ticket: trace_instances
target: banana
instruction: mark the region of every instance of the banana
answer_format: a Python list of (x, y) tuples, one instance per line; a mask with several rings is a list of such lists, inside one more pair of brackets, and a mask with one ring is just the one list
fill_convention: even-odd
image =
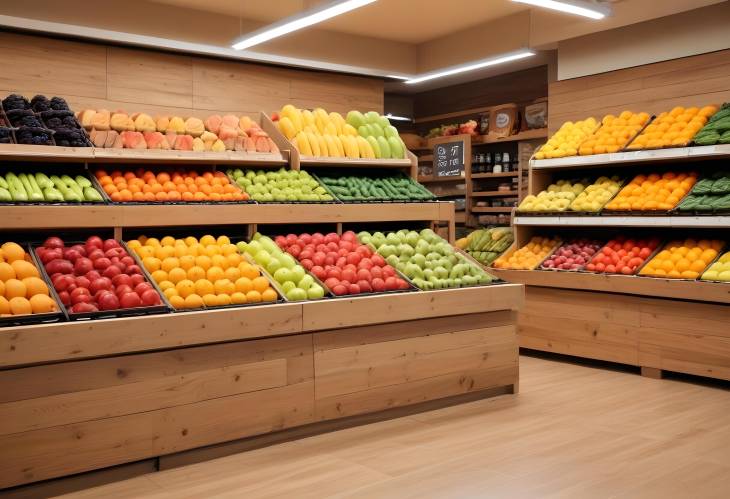
[(319, 132), (317, 128), (314, 124), (310, 125), (306, 125), (303, 130), (304, 131), (308, 133), (318, 134)]
[(359, 158), (359, 151), (356, 139), (352, 136), (342, 135), (339, 137), (342, 142), (347, 159), (348, 158), (354, 159)]
[(320, 155), (324, 157), (327, 156), (334, 156), (334, 154), (330, 153), (329, 150), (328, 145), (323, 135), (317, 135), (317, 139), (319, 144), (320, 151)]
[(333, 136), (333, 141), (334, 141), (337, 148), (339, 157), (343, 157), (342, 158), (346, 157), (346, 155), (343, 142), (342, 141), (339, 136)]
[(326, 143), (329, 156), (334, 157), (344, 157), (344, 153), (342, 151), (342, 147), (340, 143), (339, 148), (337, 144), (339, 139), (335, 136), (330, 134), (325, 134), (324, 137)]
[(302, 155), (308, 156), (312, 156), (312, 150), (310, 146), (306, 132), (299, 132), (296, 137), (295, 145), (296, 145)]
[(304, 110), (302, 111), (302, 115), (303, 125), (305, 126), (310, 125), (314, 126), (315, 124), (315, 117), (313, 113), (309, 110)]
[(329, 122), (329, 116), (325, 110), (321, 108), (315, 108), (313, 111), (315, 117), (321, 117), (324, 121), (325, 123)]
[(321, 134), (325, 133), (325, 128), (327, 124), (323, 118), (322, 119), (321, 115), (317, 115), (316, 117), (315, 115), (315, 124), (319, 134)]
[(382, 158), (382, 153), (379, 145), (377, 140), (374, 136), (370, 136), (366, 139), (369, 143), (374, 153), (376, 159), (378, 159)]
[(324, 128), (323, 134), (336, 136), (338, 133), (336, 126), (331, 120), (330, 122), (328, 122)]
[(290, 118), (288, 117), (280, 117), (278, 124), (280, 131), (285, 135), (287, 139), (291, 140), (298, 134)]
[(359, 135), (356, 139), (361, 159), (362, 158), (371, 159), (375, 159), (375, 153), (368, 140), (360, 136)]
[(286, 104), (282, 109), (280, 113), (280, 117), (288, 117), (291, 121), (297, 133), (303, 129), (302, 116), (301, 111), (290, 104)]
[(343, 135), (348, 136), (352, 136), (354, 137), (359, 135), (357, 131), (352, 125), (348, 124), (344, 124), (343, 127)]
[(308, 139), (311, 150), (314, 157), (320, 157), (321, 153), (317, 136), (313, 133), (307, 133), (306, 135)]
[(340, 114), (336, 112), (331, 112), (329, 115), (330, 120), (336, 127), (337, 131), (337, 135), (341, 135), (343, 132), (343, 127), (346, 123), (344, 118)]

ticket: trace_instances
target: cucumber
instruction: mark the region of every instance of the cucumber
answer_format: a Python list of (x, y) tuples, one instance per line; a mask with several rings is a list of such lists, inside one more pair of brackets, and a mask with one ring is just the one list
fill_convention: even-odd
[(53, 187), (53, 183), (51, 181), (45, 174), (41, 173), (36, 173), (35, 176), (36, 181), (40, 188), (44, 189), (49, 187)]
[(51, 202), (63, 202), (64, 198), (60, 191), (53, 187), (46, 187), (43, 191), (44, 197), (46, 201)]
[(97, 190), (90, 186), (83, 189), (84, 197), (86, 201), (99, 202), (103, 201), (101, 196)]
[(27, 175), (27, 179), (32, 188), (32, 192), (30, 195), (30, 199), (34, 201), (43, 201), (44, 197), (41, 188), (39, 187), (33, 174)]
[(23, 185), (18, 177), (18, 176), (11, 172), (6, 175), (6, 179), (8, 183), (10, 188), (12, 188), (16, 190), (21, 190), (25, 192)]
[(65, 183), (69, 189), (73, 191), (78, 196), (79, 200), (83, 200), (83, 193), (82, 188), (78, 185), (74, 179), (67, 175), (61, 176), (61, 181)]
[(81, 175), (77, 175), (75, 178), (76, 183), (82, 188), (85, 188), (92, 187), (92, 183), (85, 177)]
[(0, 201), (5, 202), (12, 202), (13, 198), (9, 190), (3, 187), (0, 187)]
[(53, 183), (55, 187), (61, 194), (66, 201), (68, 191), (72, 192), (64, 182), (57, 176), (53, 175), (50, 178)]
[(43, 196), (40, 191), (36, 192), (33, 186), (30, 182), (27, 174), (22, 173), (18, 176), (27, 194), (28, 200), (33, 201), (43, 201)]
[(6, 189), (7, 190), (9, 186), (7, 182), (4, 177), (0, 176), (0, 188)]

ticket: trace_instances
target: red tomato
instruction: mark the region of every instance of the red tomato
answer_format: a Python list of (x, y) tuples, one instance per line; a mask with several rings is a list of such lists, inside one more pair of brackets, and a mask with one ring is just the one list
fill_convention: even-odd
[(616, 273), (616, 267), (613, 265), (608, 265), (605, 267), (605, 271), (608, 273)]
[(606, 268), (606, 265), (602, 262), (595, 264), (595, 270), (598, 272), (605, 272)]
[(629, 275), (633, 274), (633, 270), (632, 268), (628, 266), (623, 266), (620, 271), (622, 274)]

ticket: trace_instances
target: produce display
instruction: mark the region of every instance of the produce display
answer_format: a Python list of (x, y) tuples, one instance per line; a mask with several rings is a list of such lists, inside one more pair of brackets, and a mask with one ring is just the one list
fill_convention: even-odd
[(592, 272), (614, 274), (634, 275), (638, 270), (653, 253), (659, 245), (659, 240), (654, 238), (650, 239), (633, 239), (620, 236), (607, 243), (593, 258), (586, 266), (585, 270)]
[(277, 171), (229, 169), (227, 173), (244, 192), (250, 198), (258, 202), (283, 202), (292, 201), (321, 202), (333, 201), (333, 197), (307, 172), (302, 170), (296, 171), (283, 168)]
[(441, 289), (491, 283), (495, 278), (479, 267), (470, 262), (447, 242), (430, 229), (424, 229), (419, 232), (403, 230), (391, 232), (386, 235), (381, 232), (360, 232), (357, 239), (362, 243), (370, 245), (390, 264), (410, 279), (417, 288), (424, 290)]
[(277, 244), (269, 237), (257, 232), (249, 243), (243, 242), (237, 243), (238, 252), (247, 254), (266, 270), (278, 284), (287, 300), (292, 301), (301, 301), (309, 299), (319, 299), (325, 297), (325, 290), (297, 261), (292, 255), (281, 250)]
[(50, 177), (43, 173), (10, 173), (0, 174), (0, 202), (67, 202), (71, 203), (82, 202), (103, 202), (103, 197), (93, 186), (90, 180), (82, 175), (77, 175), (73, 178), (68, 175), (51, 175)]
[(701, 240), (687, 239), (670, 242), (640, 270), (640, 275), (647, 276), (668, 278), (697, 279), (715, 259), (723, 246), (723, 242), (718, 240)]
[(206, 308), (219, 306), (276, 301), (278, 296), (267, 278), (262, 276), (258, 268), (245, 260), (236, 247), (227, 236), (214, 237), (210, 235), (205, 235), (198, 239), (192, 236), (177, 239), (171, 236), (166, 236), (160, 239), (141, 236), (137, 239), (128, 242), (128, 246), (137, 254), (145, 268), (165, 295), (171, 306), (176, 310)]
[(49, 293), (48, 287), (41, 277), (40, 273), (22, 246), (14, 242), (6, 242), (0, 246), (0, 317), (48, 313), (58, 311), (58, 306)]
[(411, 178), (401, 174), (388, 174), (373, 172), (360, 174), (318, 174), (318, 180), (327, 188), (341, 201), (383, 201), (412, 200), (417, 201), (434, 199), (434, 194)]
[(478, 136), (479, 134), (477, 121), (472, 119), (460, 124), (455, 124), (443, 125), (430, 129), (424, 138), (428, 139), (438, 137), (459, 135), (462, 134), (470, 135), (474, 137)]
[(30, 102), (23, 96), (16, 94), (12, 94), (3, 99), (3, 106), (8, 116), (11, 125), (18, 128), (15, 133), (17, 141), (21, 144), (44, 145), (52, 145), (55, 141), (55, 145), (73, 147), (86, 147), (90, 145), (86, 135), (64, 99), (59, 97), (54, 97), (50, 99), (43, 95), (36, 95)]
[(534, 270), (561, 242), (559, 239), (534, 236), (527, 244), (513, 252), (505, 253), (494, 261), (493, 267), (499, 269), (522, 270)]
[(621, 188), (621, 180), (617, 175), (610, 178), (603, 176), (597, 179), (594, 183), (585, 188), (570, 205), (569, 210), (583, 212), (599, 212), (603, 207)]
[(336, 296), (408, 289), (410, 287), (406, 281), (399, 277), (391, 265), (387, 264), (382, 256), (374, 253), (371, 248), (359, 242), (355, 233), (350, 230), (340, 235), (331, 232), (325, 235), (320, 233), (282, 236), (277, 236), (274, 241), (283, 250), (298, 260), (301, 265), (324, 283), (325, 287)]
[(678, 147), (688, 145), (697, 132), (707, 123), (709, 117), (716, 113), (717, 107), (710, 105), (701, 109), (696, 107), (685, 108), (680, 106), (674, 108), (668, 112), (664, 112), (657, 116), (655, 120), (645, 128), (643, 132), (635, 138), (627, 148), (630, 150), (651, 149), (667, 147)]
[(594, 240), (581, 238), (560, 246), (560, 247), (542, 262), (541, 269), (569, 270), (582, 270), (600, 249), (604, 243)]
[(405, 159), (407, 150), (396, 128), (391, 125), (387, 118), (373, 111), (364, 114), (358, 111), (349, 111), (345, 119), (337, 112), (327, 113), (323, 108), (317, 108), (311, 111), (306, 109), (302, 110), (289, 103), (271, 117), (284, 136), (292, 142), (303, 155), (314, 157), (334, 157), (355, 159), (359, 158), (372, 159)]
[(706, 124), (694, 137), (694, 143), (701, 146), (719, 144), (730, 144), (730, 103), (725, 103), (718, 112), (711, 116)]
[(206, 171), (201, 173), (193, 169), (168, 169), (156, 173), (141, 168), (127, 171), (115, 170), (110, 173), (100, 169), (94, 173), (101, 186), (113, 202), (220, 202), (243, 201), (250, 199), (247, 194), (231, 183), (230, 179), (222, 172), (216, 172)]
[(586, 185), (590, 183), (589, 179), (576, 180), (578, 181), (559, 180), (555, 183), (548, 186), (547, 190), (540, 192), (537, 196), (533, 195), (527, 196), (518, 207), (516, 211), (525, 212), (561, 212), (568, 211), (571, 205), (584, 190)]
[(464, 250), (483, 265), (489, 265), (510, 247), (514, 241), (514, 236), (511, 227), (493, 227), (495, 228), (479, 229), (472, 232), (466, 237), (458, 240), (454, 243), (458, 248)]
[(649, 114), (644, 112), (638, 113), (634, 113), (630, 111), (624, 111), (617, 117), (610, 115), (605, 116), (602, 120), (602, 125), (581, 144), (578, 150), (579, 155), (587, 155), (607, 153), (614, 153), (622, 150), (637, 133), (639, 133), (646, 124), (651, 118)]
[(211, 151), (216, 152), (233, 151), (258, 152), (278, 152), (278, 148), (268, 135), (258, 124), (246, 116), (239, 117), (234, 115), (213, 115), (204, 120), (196, 117), (164, 116), (153, 117), (145, 113), (128, 114), (124, 111), (111, 111), (104, 109), (85, 109), (76, 114), (84, 129), (89, 131), (90, 139), (96, 147), (105, 148), (154, 149), (193, 151), (198, 152)]
[(161, 306), (161, 298), (152, 285), (148, 282), (132, 256), (115, 239), (103, 239), (97, 236), (91, 236), (82, 244), (66, 245), (63, 240), (57, 237), (50, 237), (35, 251), (51, 281), (61, 302), (71, 314)]
[(701, 280), (719, 281), (724, 282), (730, 282), (730, 252), (726, 252), (705, 271), (701, 276)]
[(688, 196), (682, 201), (678, 207), (679, 212), (710, 212), (730, 210), (730, 172), (715, 172), (708, 178), (701, 179), (696, 183)]
[(546, 159), (559, 158), (577, 155), (580, 144), (590, 136), (595, 131), (598, 124), (595, 118), (591, 117), (585, 120), (574, 122), (565, 122), (555, 134), (542, 146), (537, 151), (534, 156), (535, 159)]
[(608, 210), (621, 211), (667, 211), (673, 209), (685, 196), (692, 188), (697, 180), (697, 173), (693, 172), (684, 173), (667, 172), (663, 174), (653, 173), (649, 175), (638, 175), (628, 184), (604, 207)]

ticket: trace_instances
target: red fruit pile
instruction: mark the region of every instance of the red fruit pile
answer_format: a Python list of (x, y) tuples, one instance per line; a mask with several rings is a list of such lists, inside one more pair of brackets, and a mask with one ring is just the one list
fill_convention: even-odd
[(340, 235), (331, 232), (326, 235), (320, 233), (282, 236), (276, 236), (275, 241), (279, 247), (297, 259), (304, 268), (320, 279), (334, 295), (343, 295), (389, 291), (409, 288), (408, 283), (398, 276), (394, 268), (385, 262), (383, 257), (374, 252), (367, 246), (359, 243), (354, 232), (348, 231)]
[(41, 247), (36, 248), (36, 252), (44, 266), (61, 301), (68, 309), (70, 313), (85, 313), (161, 305), (161, 300), (159, 295), (145, 278), (136, 262), (115, 239), (102, 240), (99, 236), (88, 237), (85, 244), (77, 244), (67, 247), (59, 237), (49, 237)]
[(560, 247), (540, 265), (544, 269), (573, 270), (581, 270), (593, 257), (598, 252), (602, 245), (600, 242), (587, 239), (580, 239), (571, 242)]
[(628, 275), (634, 275), (646, 260), (660, 244), (659, 239), (628, 239), (623, 237), (619, 237), (608, 242), (586, 267), (586, 270), (601, 273), (618, 273)]

